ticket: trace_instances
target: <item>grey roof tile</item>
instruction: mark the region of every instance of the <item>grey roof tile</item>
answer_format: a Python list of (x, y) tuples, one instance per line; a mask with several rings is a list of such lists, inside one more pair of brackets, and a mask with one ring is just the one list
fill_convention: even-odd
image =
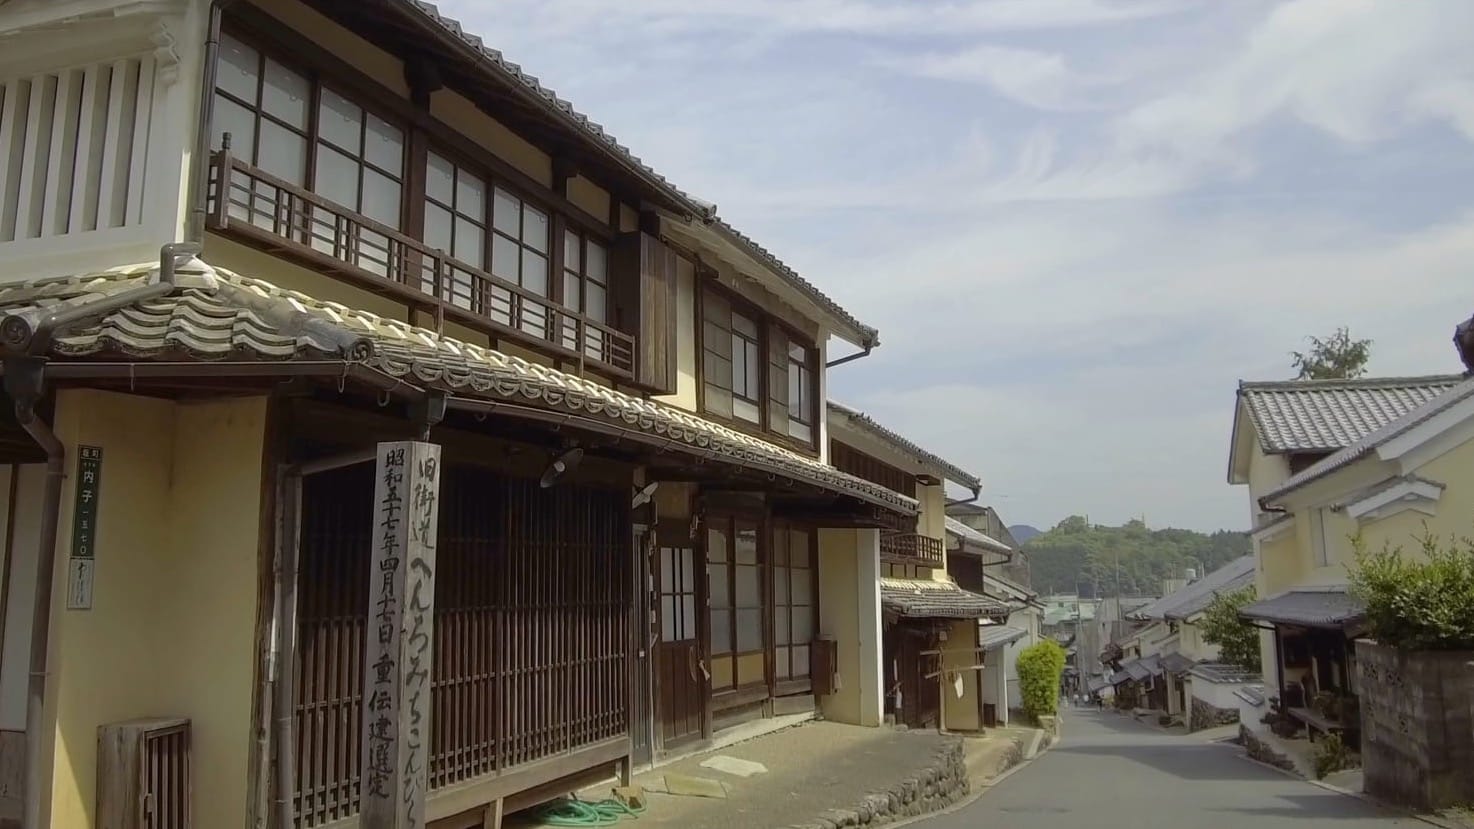
[(1187, 672), (1196, 665), (1196, 661), (1176, 651), (1165, 654), (1161, 658), (1160, 663), (1164, 671), (1168, 673), (1179, 674)]
[(1245, 404), (1265, 453), (1332, 452), (1343, 448), (1438, 396), (1463, 379), (1459, 374), (1416, 377), (1373, 378), (1346, 380), (1302, 380), (1240, 383), (1238, 394)]
[(1365, 605), (1361, 600), (1350, 594), (1346, 586), (1328, 586), (1324, 587), (1301, 587), (1247, 605), (1239, 610), (1243, 618), (1279, 624), (1330, 629), (1341, 629), (1365, 617)]
[(1190, 670), (1190, 674), (1195, 677), (1200, 677), (1211, 682), (1222, 684), (1242, 683), (1255, 684), (1263, 681), (1259, 673), (1238, 666), (1220, 662), (1199, 662)]
[[(729, 463), (762, 469), (902, 512), (915, 514), (915, 500), (810, 458), (712, 422), (677, 407), (631, 395), (493, 349), (469, 343), (425, 329), (208, 266), (196, 260), (182, 270), (179, 289), (164, 298), (129, 305), (94, 322), (64, 331), (53, 344), (53, 357), (78, 359), (117, 355), (140, 359), (273, 361), (330, 358), (358, 364), (406, 382), (474, 398), (506, 401), (615, 422), (616, 426), (670, 440), (672, 447), (714, 456)], [(149, 283), (155, 267), (145, 264), (78, 276), (0, 286), (0, 322), (12, 316), (33, 317)]]
[(942, 470), (947, 479), (974, 490), (981, 489), (981, 482), (979, 478), (935, 454), (921, 447), (909, 439), (882, 425), (863, 412), (831, 400), (826, 402), (829, 414), (847, 418), (852, 422), (878, 439), (891, 444), (905, 453), (913, 455), (918, 461)]
[(1468, 399), (1474, 398), (1474, 376), (1446, 388), (1443, 392), (1399, 417), (1362, 436), (1339, 451), (1303, 470), (1263, 496), (1262, 503), (1269, 503), (1298, 488), (1328, 475), (1368, 455), (1379, 448)]
[(1003, 646), (1017, 641), (1027, 635), (1026, 630), (1006, 625), (988, 625), (980, 628), (978, 635), (978, 646), (986, 650)]
[(884, 577), (880, 581), (881, 603), (886, 610), (899, 616), (910, 618), (986, 619), (1002, 620), (1008, 616), (1008, 606), (992, 598), (967, 591), (953, 583), (922, 579), (901, 579)]
[(1133, 617), (1152, 619), (1166, 619), (1179, 620), (1188, 618), (1205, 609), (1217, 595), (1233, 592), (1254, 583), (1255, 559), (1253, 555), (1247, 555), (1236, 559), (1196, 581), (1131, 613)]
[(863, 344), (873, 347), (880, 343), (876, 329), (862, 323), (832, 299), (780, 260), (764, 247), (717, 216), (715, 206), (682, 190), (621, 144), (598, 123), (576, 109), (516, 63), (507, 60), (501, 52), (487, 45), (480, 36), (466, 31), (460, 22), (441, 13), (435, 4), (421, 0), (396, 0), (404, 7), (416, 13), (429, 24), (440, 28), (480, 55), (485, 70), (503, 83), (528, 93), (530, 101), (567, 127), (578, 133), (631, 173), (688, 210), (701, 221), (712, 223), (718, 230), (802, 294), (850, 327)]

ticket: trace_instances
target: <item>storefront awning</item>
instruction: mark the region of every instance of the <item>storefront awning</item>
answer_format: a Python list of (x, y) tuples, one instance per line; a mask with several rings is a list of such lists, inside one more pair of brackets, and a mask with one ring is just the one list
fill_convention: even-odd
[(954, 583), (921, 579), (881, 578), (880, 585), (882, 606), (888, 612), (903, 618), (963, 619), (980, 619), (1000, 622), (1008, 617), (1008, 606), (991, 598), (962, 589)]
[[(978, 646), (986, 650), (997, 649), (1017, 641), (1027, 635), (1027, 630), (1005, 625), (989, 625), (980, 629), (978, 636)], [(1065, 672), (1069, 672), (1072, 668), (1066, 667)]]
[(1161, 658), (1161, 666), (1167, 673), (1176, 674), (1180, 674), (1188, 672), (1197, 664), (1196, 661), (1178, 652), (1172, 652), (1165, 655)]
[[(242, 375), (251, 367), (271, 364), (322, 363), (322, 372), (377, 379), (386, 388), (433, 390), (461, 399), (551, 413), (574, 428), (582, 422), (654, 446), (776, 475), (908, 515), (918, 512), (914, 499), (840, 471), (827, 464), (707, 420), (685, 410), (624, 392), (490, 348), (472, 344), (414, 325), (278, 287), (264, 281), (214, 268), (197, 259), (180, 266), (175, 289), (166, 295), (129, 304), (59, 334), (47, 354), (55, 364), (110, 359), (198, 364), (200, 374)], [(157, 265), (144, 264), (83, 275), (13, 284), (0, 290), (0, 328), (25, 332), (50, 312), (92, 303), (157, 281)]]
[(1242, 618), (1278, 625), (1327, 629), (1343, 629), (1362, 620), (1365, 616), (1365, 607), (1361, 600), (1351, 595), (1345, 586), (1297, 588), (1242, 607), (1239, 612)]

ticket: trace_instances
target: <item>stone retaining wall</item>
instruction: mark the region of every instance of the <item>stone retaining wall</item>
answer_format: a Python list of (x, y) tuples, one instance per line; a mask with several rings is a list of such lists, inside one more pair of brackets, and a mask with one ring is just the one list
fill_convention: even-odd
[(1189, 724), (1189, 731), (1197, 731), (1215, 727), (1239, 723), (1239, 709), (1225, 709), (1214, 706), (1199, 698), (1193, 697), (1191, 704), (1191, 714)]
[(1474, 698), (1474, 651), (1435, 652), (1402, 651), (1368, 640), (1357, 640), (1356, 649), (1362, 728), (1362, 750), (1366, 792), (1401, 806), (1433, 810), (1474, 801)]
[(1250, 730), (1248, 726), (1240, 724), (1240, 743), (1245, 746), (1248, 756), (1256, 760), (1284, 770), (1299, 773), (1292, 760), (1274, 749), (1269, 743), (1261, 739)]
[(950, 738), (925, 767), (897, 781), (887, 791), (868, 794), (862, 802), (847, 808), (829, 810), (819, 817), (794, 825), (789, 829), (843, 829), (847, 827), (883, 826), (905, 819), (937, 811), (959, 801), (969, 793), (970, 787), (964, 761), (962, 738)]

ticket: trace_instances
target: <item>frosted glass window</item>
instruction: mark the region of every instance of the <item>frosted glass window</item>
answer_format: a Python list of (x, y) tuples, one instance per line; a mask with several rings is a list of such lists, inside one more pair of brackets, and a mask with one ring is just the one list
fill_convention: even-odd
[(262, 88), (262, 110), (291, 126), (303, 129), (307, 127), (312, 84), (303, 76), (268, 58), (265, 62), (264, 81)]
[(217, 69), (216, 88), (226, 92), (253, 106), (257, 100), (261, 59), (260, 54), (253, 48), (226, 34), (222, 34), (219, 46), (219, 65)]

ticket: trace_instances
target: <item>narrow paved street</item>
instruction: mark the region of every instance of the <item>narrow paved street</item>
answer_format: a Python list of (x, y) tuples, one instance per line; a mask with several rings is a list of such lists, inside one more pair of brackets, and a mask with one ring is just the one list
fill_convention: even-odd
[(1011, 829), (1063, 829), (1067, 827), (1130, 826), (1136, 829), (1219, 829), (1230, 826), (1253, 826), (1257, 829), (1280, 829), (1335, 826), (1339, 829), (1366, 829), (1425, 824), (1378, 808), (1359, 799), (1331, 792), (1243, 760), (1237, 748), (1168, 734), (1110, 713), (1067, 711), (1064, 742), (994, 787), (965, 809), (917, 824), (925, 829), (974, 829), (978, 827), (1007, 827)]

